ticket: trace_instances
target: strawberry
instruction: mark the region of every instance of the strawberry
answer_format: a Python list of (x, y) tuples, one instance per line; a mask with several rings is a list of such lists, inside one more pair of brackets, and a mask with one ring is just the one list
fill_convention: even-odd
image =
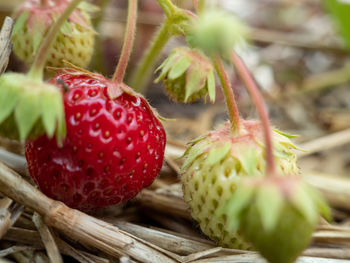
[(174, 101), (187, 103), (188, 102), (193, 102), (209, 94), (209, 98), (213, 103), (215, 100), (215, 83), (214, 68), (211, 62), (200, 50), (183, 47), (179, 47), (172, 50), (171, 54), (169, 56), (160, 66), (157, 70), (162, 70), (156, 82), (162, 80), (165, 88), (169, 95)]
[(234, 46), (240, 45), (244, 43), (249, 31), (247, 26), (238, 18), (230, 13), (222, 10), (209, 9), (202, 11), (197, 20), (193, 19), (189, 27), (186, 39), (190, 46), (201, 50), (211, 57), (211, 56), (219, 54), (224, 58), (228, 58)]
[(263, 178), (244, 178), (239, 181), (237, 189), (229, 201), (217, 210), (224, 211), (224, 215), (228, 217), (226, 226), (229, 231), (238, 231), (271, 263), (293, 263), (310, 242), (312, 233), (315, 229), (322, 213), (328, 219), (330, 214), (329, 208), (319, 193), (310, 186), (303, 182), (299, 176), (270, 176)]
[[(13, 50), (17, 57), (24, 61), (26, 64), (30, 64), (34, 61), (34, 56), (37, 52), (40, 44), (46, 35), (51, 24), (58, 19), (59, 15), (63, 12), (70, 2), (69, 0), (48, 0), (46, 4), (42, 4), (40, 0), (28, 0), (14, 13), (15, 23), (12, 38), (13, 46)], [(89, 63), (93, 54), (94, 44), (94, 37), (95, 33), (92, 27), (89, 12), (97, 9), (93, 6), (83, 2), (71, 15), (61, 28), (53, 45), (51, 48), (46, 65), (53, 67), (63, 67), (63, 59), (81, 67), (86, 67)]]
[[(145, 99), (140, 95), (134, 92), (124, 84), (118, 85), (100, 75), (74, 70), (68, 70), (53, 79), (51, 82), (61, 84), (64, 100), (67, 135), (61, 148), (57, 145), (56, 140), (42, 136), (26, 143), (26, 156), (29, 172), (42, 191), (48, 196), (61, 201), (71, 207), (83, 210), (89, 210), (119, 203), (131, 199), (143, 188), (150, 185), (158, 174), (162, 166), (166, 139), (165, 131)], [(116, 97), (111, 100), (107, 89), (112, 89)]]
[[(264, 177), (266, 163), (263, 130), (260, 122), (242, 120), (242, 131), (239, 135), (231, 133), (231, 126), (228, 122), (220, 129), (209, 133), (193, 141), (184, 156), (186, 158), (182, 169), (182, 181), (184, 196), (184, 200), (189, 204), (193, 218), (198, 222), (203, 232), (220, 245), (226, 247), (244, 249), (252, 248), (249, 242), (236, 233), (229, 230), (227, 223), (228, 214), (224, 211), (220, 217), (214, 215), (216, 215), (221, 204), (225, 204), (230, 198), (237, 188), (237, 184), (240, 178), (249, 176)], [(279, 172), (283, 174), (298, 174), (298, 169), (296, 162), (296, 155), (292, 152), (293, 145), (286, 134), (274, 130), (273, 136), (274, 140), (274, 153)]]

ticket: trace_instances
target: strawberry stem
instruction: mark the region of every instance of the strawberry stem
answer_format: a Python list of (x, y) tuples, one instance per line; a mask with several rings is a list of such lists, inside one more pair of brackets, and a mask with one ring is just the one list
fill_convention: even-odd
[(69, 17), (82, 0), (72, 0), (69, 4), (64, 11), (60, 16), (56, 22), (51, 26), (48, 33), (44, 39), (36, 56), (28, 74), (30, 76), (35, 79), (43, 79), (43, 73), (46, 62), (50, 49), (56, 38), (62, 25)]
[(157, 0), (159, 4), (163, 10), (167, 17), (173, 17), (176, 12), (178, 8), (170, 1), (172, 0)]
[(153, 70), (159, 56), (164, 47), (172, 36), (174, 35), (172, 28), (173, 24), (172, 19), (166, 18), (166, 19), (161, 26), (158, 31), (155, 35), (149, 47), (146, 52), (145, 52), (139, 65), (136, 69), (132, 74), (130, 80), (130, 85), (135, 91), (142, 92), (149, 81)]
[(195, 9), (197, 14), (198, 14), (202, 13), (205, 7), (205, 0), (193, 0), (193, 5)]
[(138, 4), (138, 0), (129, 0), (128, 16), (126, 29), (123, 46), (120, 59), (117, 66), (112, 80), (117, 84), (121, 84), (123, 81), (125, 73), (128, 63), (132, 50), (134, 42), (136, 29), (137, 17)]
[(239, 74), (252, 98), (257, 109), (261, 120), (264, 132), (265, 141), (266, 147), (266, 154), (267, 166), (266, 168), (267, 176), (271, 176), (275, 175), (275, 162), (274, 158), (273, 149), (272, 135), (268, 113), (266, 109), (266, 104), (265, 106), (264, 100), (257, 86), (255, 81), (243, 61), (235, 52), (231, 52), (231, 61), (235, 66), (238, 73)]
[(214, 65), (219, 78), (221, 83), (222, 89), (224, 93), (226, 99), (226, 103), (230, 120), (231, 125), (231, 129), (234, 134), (239, 133), (241, 128), (241, 120), (233, 91), (230, 81), (226, 72), (222, 61), (219, 56), (215, 55), (213, 58)]

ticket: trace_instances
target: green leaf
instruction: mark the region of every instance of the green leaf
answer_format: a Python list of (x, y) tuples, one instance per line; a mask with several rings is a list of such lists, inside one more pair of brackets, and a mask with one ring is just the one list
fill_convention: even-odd
[(299, 135), (292, 135), (281, 131), (277, 129), (274, 129), (272, 130), (279, 134), (284, 136), (290, 139), (293, 138), (299, 137)]
[(207, 80), (208, 92), (210, 100), (214, 103), (215, 101), (216, 95), (216, 91), (215, 78), (214, 71), (210, 71), (208, 75)]
[(291, 199), (292, 203), (297, 210), (301, 213), (310, 224), (313, 224), (317, 222), (319, 216), (317, 208), (313, 198), (310, 195), (306, 189), (304, 184), (302, 182), (301, 184), (297, 186), (291, 197)]
[(261, 218), (262, 224), (264, 228), (267, 232), (271, 232), (274, 228), (278, 222), (283, 206), (283, 198), (275, 187), (268, 186), (264, 186), (259, 189), (256, 199), (256, 204)]
[(62, 144), (62, 142), (66, 134), (66, 127), (64, 110), (64, 106), (62, 102), (58, 104), (57, 113), (58, 111), (58, 122), (56, 132), (56, 134), (57, 143), (60, 147)]
[(15, 110), (15, 118), (18, 128), (20, 136), (20, 140), (23, 142), (27, 137), (33, 126), (40, 116), (40, 108), (39, 101), (41, 98), (39, 97), (37, 92), (29, 91), (31, 92), (26, 92), (21, 95), (21, 98)]
[(71, 25), (67, 20), (65, 21), (64, 22), (60, 28), (60, 32), (66, 36), (72, 36), (73, 32), (73, 30)]
[(198, 69), (193, 66), (192, 65), (189, 69), (189, 71), (186, 77), (186, 85), (185, 98), (185, 102), (187, 102), (188, 98), (193, 94), (203, 88), (206, 82), (206, 77), (201, 74), (200, 69)]
[(78, 6), (78, 9), (81, 9), (79, 10), (84, 11), (90, 13), (95, 13), (100, 11), (100, 8), (97, 6), (92, 4), (85, 1), (81, 2)]
[(184, 163), (182, 167), (182, 169), (186, 169), (194, 160), (198, 156), (204, 153), (204, 152), (210, 144), (208, 141), (204, 141), (199, 143), (194, 146), (190, 146), (188, 150), (184, 153), (186, 154), (187, 153), (185, 162)]
[(42, 94), (42, 98), (40, 102), (41, 106), (42, 120), (45, 130), (45, 131), (49, 138), (50, 138), (54, 135), (58, 120), (58, 116), (63, 114), (60, 112), (62, 109), (61, 105), (62, 101), (61, 95), (58, 91), (56, 94), (52, 92), (47, 92), (44, 94)]
[(329, 205), (326, 202), (318, 190), (309, 185), (307, 185), (307, 190), (310, 196), (312, 196), (313, 199), (318, 209), (318, 210), (327, 221), (330, 221), (331, 219), (331, 213)]
[(324, 0), (327, 7), (329, 11), (332, 15), (340, 30), (340, 31), (345, 39), (348, 48), (350, 48), (350, 4), (344, 1), (336, 0)]
[(18, 101), (19, 97), (19, 91), (14, 87), (10, 85), (4, 79), (6, 75), (6, 74), (1, 77), (0, 84), (0, 123), (1, 123), (11, 114), (15, 107)]
[(252, 147), (247, 150), (244, 151), (239, 158), (240, 162), (241, 160), (242, 167), (246, 173), (246, 174), (251, 175), (255, 175), (258, 164), (258, 157), (257, 152), (254, 147)]
[(225, 214), (227, 215), (228, 219), (228, 229), (233, 230), (231, 231), (236, 231), (239, 227), (241, 219), (240, 217), (243, 210), (252, 202), (254, 194), (254, 188), (245, 186), (242, 184), (238, 184), (237, 189), (232, 196), (228, 201), (222, 208), (218, 209), (218, 215)]
[(183, 74), (184, 74), (186, 70), (187, 70), (191, 63), (192, 62), (185, 57), (181, 57), (173, 66), (169, 72), (168, 77), (173, 80), (179, 77)]
[(219, 146), (215, 146), (210, 150), (207, 158), (206, 161), (209, 165), (213, 165), (219, 162), (228, 154), (231, 149), (232, 146), (230, 142), (229, 142)]
[(174, 55), (170, 55), (170, 57), (165, 60), (162, 64), (156, 71), (162, 69), (162, 71), (158, 78), (154, 81), (157, 83), (162, 79), (163, 79), (168, 72), (172, 66), (179, 58), (180, 57), (175, 54)]
[(16, 35), (21, 29), (23, 29), (27, 21), (29, 15), (29, 11), (26, 11), (22, 12), (20, 16), (16, 19), (13, 29), (12, 35)]

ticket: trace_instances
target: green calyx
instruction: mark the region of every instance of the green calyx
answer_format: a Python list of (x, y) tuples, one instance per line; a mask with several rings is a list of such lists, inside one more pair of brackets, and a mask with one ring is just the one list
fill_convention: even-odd
[(314, 189), (302, 181), (300, 177), (292, 176), (279, 176), (275, 177), (262, 179), (250, 178), (240, 179), (237, 185), (237, 189), (227, 203), (222, 205), (217, 216), (219, 217), (221, 212), (228, 216), (227, 223), (229, 231), (238, 231), (247, 240), (271, 263), (277, 263), (281, 262), (290, 263), (294, 262), (296, 259), (307, 246), (311, 240), (311, 236), (319, 220), (320, 214), (322, 214), (328, 219), (330, 214), (329, 208), (319, 193)]
[(161, 73), (155, 82), (163, 81), (165, 88), (172, 99), (179, 102), (185, 102), (183, 103), (193, 102), (209, 94), (209, 98), (213, 103), (215, 100), (215, 82), (214, 69), (209, 59), (200, 51), (196, 49), (192, 49), (181, 47), (180, 48), (176, 48), (171, 52), (169, 56), (160, 66), (157, 70)]
[(0, 129), (0, 134), (9, 138), (18, 140), (22, 142), (29, 138), (33, 138), (46, 133), (48, 137), (52, 137), (56, 134), (57, 142), (61, 142), (65, 135), (65, 122), (63, 101), (61, 92), (56, 86), (45, 83), (40, 80), (35, 80), (25, 75), (16, 73), (7, 73), (0, 76)]
[(194, 22), (190, 28), (187, 37), (187, 41), (191, 46), (202, 50), (211, 57), (214, 54), (220, 54), (223, 58), (227, 58), (229, 54), (235, 46), (244, 43), (248, 33), (248, 28), (237, 18), (231, 14), (221, 10), (206, 10), (199, 16), (199, 20)]
[[(260, 122), (254, 121), (248, 121), (242, 120), (242, 125), (246, 133), (240, 136), (232, 137), (229, 122), (225, 123), (224, 127), (216, 131), (210, 132), (207, 136), (203, 136), (191, 142), (189, 147), (184, 155), (185, 161), (183, 167), (185, 169), (194, 164), (195, 161), (205, 154), (205, 163), (211, 166), (220, 164), (224, 158), (229, 158), (235, 160), (234, 167), (238, 168), (242, 175), (246, 175), (250, 176), (259, 175), (263, 176), (265, 171), (265, 150), (263, 132)], [(273, 138), (274, 153), (277, 164), (277, 171), (284, 174), (298, 174), (299, 170), (296, 163), (296, 155), (294, 151), (296, 147), (290, 140), (291, 136), (274, 129)]]

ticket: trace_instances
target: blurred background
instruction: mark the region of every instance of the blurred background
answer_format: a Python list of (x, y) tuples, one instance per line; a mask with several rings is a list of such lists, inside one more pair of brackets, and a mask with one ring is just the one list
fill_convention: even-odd
[[(251, 40), (248, 46), (238, 51), (253, 73), (263, 92), (269, 106), (272, 122), (275, 126), (291, 133), (301, 135), (295, 140), (301, 144), (323, 136), (350, 129), (350, 94), (349, 87), (350, 73), (349, 54), (343, 39), (339, 33), (337, 25), (325, 8), (324, 2), (317, 0), (210, 0), (207, 4), (221, 7), (237, 15), (252, 28)], [(218, 86), (218, 101), (213, 105), (202, 101), (189, 105), (176, 104), (168, 99), (160, 84), (150, 82), (145, 94), (150, 102), (164, 117), (177, 119), (165, 123), (170, 138), (184, 143), (214, 127), (227, 119), (223, 97)], [(118, 59), (121, 48), (125, 25), (127, 0), (94, 0), (93, 3), (101, 7), (102, 12), (94, 17), (94, 21), (97, 27), (96, 55), (90, 66), (90, 70), (102, 73), (106, 76), (111, 76)], [(330, 141), (332, 150), (324, 151), (317, 142), (315, 153), (301, 159), (300, 164), (303, 170), (311, 170), (338, 175), (347, 175), (350, 167), (350, 152), (345, 138), (336, 149)], [(140, 0), (140, 10), (136, 43), (128, 73), (135, 66), (151, 40), (153, 34), (165, 17), (156, 0)], [(242, 114), (246, 118), (256, 118), (256, 112), (240, 81), (235, 75), (232, 69), (228, 68)], [(1, 23), (23, 0), (0, 0)], [(171, 40), (164, 50), (160, 63), (173, 47), (185, 44), (184, 39), (180, 37)], [(17, 71), (25, 71), (25, 67), (14, 57), (11, 58), (8, 70)], [(191, 0), (178, 0), (173, 2), (184, 8), (193, 9)]]

